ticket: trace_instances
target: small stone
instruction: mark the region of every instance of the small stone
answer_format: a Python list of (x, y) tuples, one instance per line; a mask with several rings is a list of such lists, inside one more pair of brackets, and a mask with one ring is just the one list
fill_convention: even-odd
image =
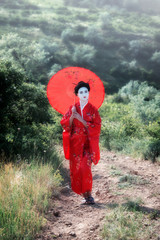
[(95, 195), (96, 193), (96, 195), (100, 195), (100, 191), (98, 191), (100, 190), (96, 191)]
[(114, 196), (110, 195), (109, 194), (108, 198), (112, 198)]
[(70, 222), (66, 222), (65, 225), (67, 226), (71, 226), (73, 224)]
[(58, 211), (54, 211), (53, 213), (55, 217), (60, 217), (60, 212)]
[(99, 224), (96, 225), (91, 227), (90, 230), (92, 231), (96, 230), (99, 226)]
[(129, 172), (133, 174), (135, 175), (138, 175), (138, 171), (134, 170), (133, 170)]
[(69, 235), (73, 237), (76, 237), (76, 233), (74, 232), (70, 232)]
[(70, 191), (70, 187), (68, 186), (66, 186), (61, 189), (61, 193), (68, 193)]
[[(64, 207), (60, 206), (58, 207), (56, 208), (58, 209), (62, 209)], [(54, 209), (53, 208), (53, 210), (54, 210)]]

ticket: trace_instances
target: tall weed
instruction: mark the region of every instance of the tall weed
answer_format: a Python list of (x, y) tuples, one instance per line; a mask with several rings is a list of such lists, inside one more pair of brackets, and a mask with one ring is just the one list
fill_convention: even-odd
[(57, 194), (58, 189), (61, 183), (62, 179), (58, 171), (55, 172), (50, 164), (45, 164), (33, 162), (28, 164), (23, 163), (20, 167), (16, 167), (10, 163), (9, 164), (1, 165), (0, 172), (0, 239), (7, 240), (14, 239), (18, 240), (21, 239), (25, 239), (29, 240), (34, 238), (35, 234), (39, 232), (41, 228), (46, 222), (44, 217), (44, 213), (47, 209), (49, 205), (49, 199), (54, 193)]

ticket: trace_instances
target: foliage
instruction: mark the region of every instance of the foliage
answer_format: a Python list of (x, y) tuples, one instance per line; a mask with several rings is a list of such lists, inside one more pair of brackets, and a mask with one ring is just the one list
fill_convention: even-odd
[(130, 81), (127, 85), (120, 89), (118, 93), (118, 96), (125, 101), (128, 99), (134, 110), (134, 113), (135, 117), (139, 117), (143, 122), (148, 123), (150, 122), (148, 121), (156, 121), (156, 119), (160, 118), (160, 94), (158, 90), (153, 87), (149, 86), (146, 82), (141, 83), (137, 81)]
[(94, 46), (101, 47), (101, 45), (104, 41), (102, 34), (99, 28), (94, 27), (96, 26), (90, 26), (92, 27), (88, 27), (88, 28), (84, 33), (84, 37), (89, 44)]
[(159, 12), (158, 8), (160, 7), (159, 1), (158, 0), (154, 0), (151, 5), (150, 1), (147, 1), (147, 4), (146, 1), (147, 0), (120, 0), (122, 1), (114, 0), (93, 0), (89, 3), (85, 0), (81, 0), (78, 2), (75, 0), (64, 0), (64, 3), (66, 6), (71, 5), (77, 7), (82, 7), (86, 8), (91, 7), (98, 7), (103, 8), (109, 5), (118, 7), (128, 9), (126, 10), (132, 11), (136, 11), (153, 12), (157, 13)]
[(83, 67), (84, 66), (94, 65), (94, 61), (93, 60), (96, 53), (96, 51), (93, 46), (87, 45), (79, 45), (78, 47), (77, 45), (73, 54), (73, 61), (74, 61), (76, 65)]
[(0, 37), (0, 53), (3, 59), (11, 61), (15, 65), (28, 76), (29, 82), (40, 83), (46, 85), (50, 77), (59, 69), (73, 65), (77, 65), (91, 69), (102, 78), (108, 92), (112, 93), (117, 91), (131, 79), (138, 79), (141, 81), (147, 81), (156, 88), (160, 88), (159, 79), (159, 67), (158, 63), (160, 47), (158, 39), (159, 34), (160, 18), (152, 13), (157, 11), (159, 3), (155, 0), (153, 5), (143, 0), (124, 0), (120, 1), (114, 0), (93, 0), (89, 1), (83, 0), (77, 2), (76, 0), (54, 1), (54, 3), (47, 0), (44, 1), (30, 0), (28, 4), (25, 0), (19, 1), (13, 1), (12, 4), (5, 0), (1, 5), (2, 6), (0, 20), (1, 26)]
[(18, 34), (10, 33), (6, 35), (3, 35), (0, 41), (0, 53), (2, 57), (2, 59), (6, 61), (9, 60), (11, 61), (13, 65), (20, 69), (30, 80), (30, 81), (37, 82), (41, 79), (41, 77), (38, 73), (40, 68), (45, 64), (48, 62), (47, 54), (39, 43), (33, 42), (30, 43), (29, 41), (25, 39), (20, 37)]
[(100, 16), (99, 21), (100, 19), (102, 29), (105, 30), (107, 30), (111, 28), (112, 27), (112, 23), (110, 14), (107, 12), (103, 12)]
[(153, 163), (160, 155), (160, 130), (159, 91), (152, 87), (147, 85), (147, 83), (141, 83), (137, 81), (131, 81), (125, 86), (119, 90), (118, 94), (108, 98), (108, 101), (104, 102), (100, 110), (100, 113), (102, 117), (102, 123), (101, 139), (103, 144), (108, 150), (112, 150), (121, 151), (126, 153), (131, 154), (137, 157), (140, 156), (145, 159), (150, 159)]
[[(3, 61), (6, 61), (6, 65), (1, 63), (1, 69), (0, 76), (2, 80), (1, 87), (6, 100), (1, 101), (2, 106), (1, 111), (2, 115), (1, 128), (1, 147), (6, 153), (23, 154), (28, 158), (31, 153), (41, 155), (44, 159), (51, 158), (56, 159), (54, 147), (55, 143), (61, 139), (60, 116), (50, 109), (45, 93), (47, 83), (50, 77), (59, 70), (70, 65), (88, 68), (95, 72), (103, 81), (107, 94), (117, 93), (108, 102), (104, 103), (100, 111), (103, 119), (102, 134), (102, 142), (108, 149), (123, 151), (128, 153), (141, 154), (144, 158), (157, 159), (157, 147), (153, 147), (151, 143), (156, 146), (159, 139), (159, 99), (159, 67), (158, 63), (159, 51), (159, 34), (160, 18), (151, 11), (156, 11), (153, 6), (157, 6), (157, 0), (152, 5), (148, 11), (149, 2), (142, 1), (93, 0), (89, 2), (82, 0), (78, 2), (74, 0), (56, 1), (52, 2), (48, 0), (42, 1), (35, 0), (25, 1), (13, 1), (12, 5), (8, 1), (3, 0), (0, 19), (1, 25), (0, 36), (0, 51)], [(148, 149), (153, 149), (153, 158), (149, 154)], [(4, 80), (7, 75), (9, 80)]]
[(158, 64), (160, 63), (160, 52), (156, 51), (151, 58), (152, 61)]
[(62, 69), (62, 66), (58, 64), (54, 64), (51, 68), (49, 73), (48, 74), (49, 79), (50, 78), (60, 70)]
[(144, 153), (144, 157), (146, 160), (151, 159), (151, 160), (153, 163), (157, 160), (156, 159), (160, 154), (160, 140), (158, 139), (152, 139), (149, 143), (147, 148), (145, 152)]
[[(1, 151), (4, 151), (8, 156), (13, 154), (13, 156), (18, 154), (22, 157), (29, 157), (38, 155), (44, 157), (52, 158), (54, 162), (59, 161), (55, 153), (54, 147), (55, 143), (54, 142), (60, 131), (55, 123), (60, 119), (56, 117), (55, 112), (50, 110), (48, 101), (44, 90), (44, 86), (31, 84), (26, 82), (26, 77), (16, 69), (8, 62), (4, 63), (2, 61), (0, 67), (1, 89), (0, 97), (1, 99), (1, 103), (0, 114), (1, 118), (0, 133), (0, 140)], [(55, 131), (55, 125), (57, 129)], [(58, 130), (56, 134), (54, 133)]]

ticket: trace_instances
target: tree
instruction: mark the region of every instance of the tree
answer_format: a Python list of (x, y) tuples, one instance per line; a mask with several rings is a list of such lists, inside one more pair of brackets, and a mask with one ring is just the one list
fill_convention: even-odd
[(12, 33), (10, 33), (6, 35), (2, 35), (2, 37), (0, 40), (0, 56), (1, 54), (3, 60), (8, 60), (13, 63), (11, 64), (14, 66), (18, 68), (21, 72), (27, 76), (29, 81), (32, 82), (39, 82), (41, 78), (41, 75), (46, 64), (48, 63), (49, 59), (48, 57), (49, 53), (44, 50), (41, 44), (37, 43), (34, 41), (30, 42), (30, 41), (20, 37), (18, 34)]
[(59, 64), (54, 64), (51, 68), (49, 73), (48, 74), (49, 79), (50, 78), (60, 70), (62, 69), (62, 66)]
[(50, 145), (54, 138), (54, 133), (52, 125), (49, 126), (48, 124), (54, 121), (49, 109), (49, 105), (44, 87), (40, 84), (36, 86), (32, 83), (26, 83), (27, 80), (25, 75), (20, 72), (8, 62), (2, 62), (1, 60), (0, 65), (0, 129), (0, 149), (5, 152), (7, 156), (19, 154), (23, 157), (28, 156), (35, 154), (41, 155), (45, 149), (49, 151)]
[(102, 29), (110, 29), (112, 27), (112, 23), (110, 14), (107, 12), (105, 12), (101, 14), (99, 20), (100, 18)]
[(85, 67), (85, 65), (94, 65), (94, 59), (96, 52), (95, 48), (93, 46), (82, 44), (84, 45), (79, 45), (75, 47), (73, 55), (73, 60), (75, 63), (77, 65)]
[(84, 37), (87, 42), (92, 45), (95, 46), (101, 47), (102, 43), (104, 42), (103, 37), (100, 31), (97, 27), (92, 26), (88, 28), (84, 33)]
[(152, 56), (151, 58), (151, 62), (152, 60), (153, 62), (158, 64), (159, 66), (160, 62), (160, 51), (156, 51)]

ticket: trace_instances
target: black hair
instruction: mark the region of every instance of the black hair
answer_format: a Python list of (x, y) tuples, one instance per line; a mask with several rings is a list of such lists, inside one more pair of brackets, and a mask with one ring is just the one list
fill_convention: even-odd
[(76, 96), (78, 94), (78, 90), (82, 87), (86, 87), (88, 90), (89, 91), (90, 91), (90, 87), (89, 84), (82, 81), (80, 81), (76, 86), (74, 89), (74, 92)]

